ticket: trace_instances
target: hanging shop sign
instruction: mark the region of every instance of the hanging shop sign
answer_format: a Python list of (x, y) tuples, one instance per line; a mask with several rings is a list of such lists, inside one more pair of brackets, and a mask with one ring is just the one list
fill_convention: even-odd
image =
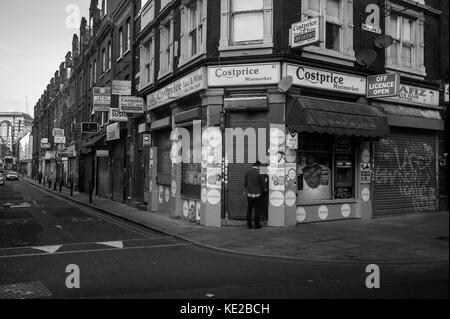
[(128, 121), (128, 117), (126, 113), (125, 112), (121, 112), (119, 108), (111, 108), (109, 112), (109, 118), (110, 122), (126, 122)]
[(143, 137), (143, 147), (150, 147), (152, 146), (151, 139), (151, 134), (144, 134)]
[(370, 14), (366, 17), (365, 23), (362, 24), (362, 29), (373, 33), (380, 34), (382, 33), (380, 26), (380, 8), (378, 5), (374, 4), (370, 4), (366, 6), (365, 12)]
[(445, 84), (444, 91), (444, 102), (447, 103), (449, 102), (449, 84)]
[(366, 78), (364, 77), (337, 72), (321, 69), (313, 68), (305, 66), (286, 63), (285, 68), (286, 76), (291, 75), (293, 78), (293, 84), (298, 86), (319, 89), (342, 92), (358, 95), (366, 95)]
[(81, 125), (81, 133), (97, 133), (99, 128), (99, 124), (95, 122), (82, 122)]
[(390, 97), (397, 96), (399, 91), (400, 83), (400, 75), (397, 73), (393, 74), (388, 74), (369, 76), (367, 78), (367, 92), (366, 97), (369, 98), (386, 97)]
[(140, 123), (138, 126), (138, 132), (139, 134), (144, 133), (147, 131), (147, 125), (144, 121), (144, 123)]
[(53, 128), (53, 136), (55, 137), (59, 137), (64, 136), (64, 129), (55, 128), (54, 130)]
[(396, 103), (408, 104), (417, 105), (422, 105), (439, 106), (439, 91), (431, 89), (414, 86), (402, 84), (399, 84), (398, 96), (386, 98), (381, 98), (384, 100)]
[(121, 112), (127, 113), (140, 114), (144, 113), (144, 102), (143, 98), (137, 97), (121, 96), (119, 99), (119, 108)]
[(112, 141), (121, 139), (120, 138), (120, 130), (119, 123), (114, 123), (107, 126), (107, 141)]
[(96, 153), (96, 157), (109, 157), (109, 150), (97, 150)]
[(125, 81), (117, 80), (113, 80), (112, 83), (112, 94), (114, 95), (127, 96), (131, 96), (131, 90), (132, 86), (131, 81)]
[(204, 89), (207, 87), (206, 82), (206, 72), (205, 68), (202, 68), (172, 83), (158, 91), (147, 96), (147, 110), (152, 110), (157, 108), (161, 106)]
[(54, 143), (57, 144), (65, 144), (66, 142), (66, 137), (64, 136), (55, 136), (54, 139)]
[(263, 64), (247, 64), (220, 66), (208, 67), (208, 86), (214, 87), (248, 85), (277, 84), (281, 78), (281, 68), (280, 63), (265, 63)]
[(94, 87), (93, 90), (93, 112), (108, 112), (110, 108), (111, 102), (111, 88), (101, 87)]
[(293, 48), (305, 46), (310, 45), (316, 43), (320, 41), (320, 20), (318, 17), (296, 23), (291, 25), (291, 47)]
[(41, 143), (41, 148), (44, 149), (50, 149), (51, 148), (51, 144), (49, 143)]

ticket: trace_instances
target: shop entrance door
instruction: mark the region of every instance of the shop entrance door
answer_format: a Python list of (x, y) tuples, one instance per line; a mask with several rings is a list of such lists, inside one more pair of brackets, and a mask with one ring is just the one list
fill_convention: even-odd
[[(229, 219), (242, 220), (246, 220), (247, 212), (247, 198), (243, 195), (245, 174), (252, 167), (255, 160), (259, 160), (258, 155), (258, 148), (267, 153), (268, 145), (268, 125), (267, 112), (231, 112), (227, 114), (227, 128), (231, 128), (235, 130), (240, 129), (244, 132), (248, 129), (254, 130), (256, 140), (249, 143), (247, 136), (243, 144), (244, 150), (236, 150), (237, 146), (236, 137), (233, 142), (234, 146), (233, 155), (233, 159), (230, 158), (228, 166), (228, 174), (227, 176), (228, 184), (225, 190), (225, 210), (228, 214)], [(264, 193), (261, 201), (260, 214), (262, 221), (267, 220), (267, 211), (268, 204), (267, 200), (268, 196)], [(243, 163), (237, 163), (237, 151), (243, 151), (244, 156)], [(249, 158), (249, 154), (255, 154), (255, 159)], [(264, 133), (257, 130), (260, 128), (266, 129)], [(264, 134), (265, 132), (265, 136), (259, 136)]]

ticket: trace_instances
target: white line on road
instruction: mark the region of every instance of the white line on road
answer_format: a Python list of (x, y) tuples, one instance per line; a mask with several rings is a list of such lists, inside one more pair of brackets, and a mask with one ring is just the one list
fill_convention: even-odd
[(47, 215), (48, 213), (44, 210), (42, 210), (43, 214)]
[(183, 247), (192, 246), (195, 244), (189, 243), (184, 244), (179, 244), (159, 245), (151, 246), (133, 247), (129, 247), (121, 249), (108, 248), (104, 249), (87, 250), (75, 251), (62, 252), (58, 252), (51, 254), (40, 253), (36, 254), (26, 254), (6, 256), (0, 256), (0, 259), (16, 258), (29, 257), (45, 256), (66, 255), (70, 254), (93, 253), (100, 252), (115, 251), (119, 251), (121, 252), (129, 250), (150, 249), (160, 248)]

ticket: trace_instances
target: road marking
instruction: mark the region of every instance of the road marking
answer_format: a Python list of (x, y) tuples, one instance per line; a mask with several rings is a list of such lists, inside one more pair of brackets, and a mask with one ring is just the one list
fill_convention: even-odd
[(48, 213), (44, 210), (42, 210), (43, 214), (47, 215)]
[(39, 207), (38, 203), (34, 200), (33, 199), (33, 204), (37, 207)]
[(31, 247), (32, 249), (39, 250), (52, 254), (58, 251), (62, 246), (60, 245), (57, 245), (53, 246), (45, 246), (35, 247)]
[[(50, 255), (48, 254), (35, 253), (37, 254), (25, 254), (5, 256), (0, 256), (0, 259), (16, 258), (29, 257), (45, 256), (66, 255), (74, 254), (89, 253), (104, 252), (113, 251), (117, 251), (117, 249), (111, 248), (107, 248), (103, 249), (98, 249), (86, 250), (76, 251), (60, 252), (56, 252)], [(121, 249), (120, 251), (132, 250), (147, 249), (163, 248), (180, 247), (195, 246), (191, 243), (187, 243), (185, 244), (177, 244), (159, 245), (151, 246), (133, 247), (129, 247)]]
[(9, 208), (30, 208), (33, 206), (29, 203), (27, 202), (23, 202), (25, 203), (22, 203), (18, 205), (13, 205)]
[(116, 248), (123, 249), (124, 247), (124, 245), (122, 241), (118, 241), (114, 242), (100, 242), (96, 243), (96, 244), (108, 246)]
[(63, 229), (63, 227), (59, 225), (56, 225), (56, 228), (61, 229)]

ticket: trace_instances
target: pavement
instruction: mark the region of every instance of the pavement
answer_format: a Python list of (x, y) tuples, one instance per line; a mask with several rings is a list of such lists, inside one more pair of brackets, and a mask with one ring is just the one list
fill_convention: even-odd
[(20, 178), (25, 182), (102, 212), (110, 214), (200, 246), (224, 252), (260, 257), (265, 257), (312, 262), (334, 263), (421, 264), (448, 263), (449, 253), (449, 212), (419, 213), (368, 220), (353, 219), (349, 220), (302, 224), (289, 228), (281, 228), (265, 227), (261, 229), (248, 229), (244, 226), (226, 226), (219, 228), (208, 228), (178, 219), (173, 219), (164, 214), (145, 211), (123, 204), (99, 197), (93, 196), (93, 203), (89, 204), (88, 194), (76, 193), (71, 197), (69, 189), (63, 188), (61, 193), (44, 187), (34, 180), (26, 178)]

